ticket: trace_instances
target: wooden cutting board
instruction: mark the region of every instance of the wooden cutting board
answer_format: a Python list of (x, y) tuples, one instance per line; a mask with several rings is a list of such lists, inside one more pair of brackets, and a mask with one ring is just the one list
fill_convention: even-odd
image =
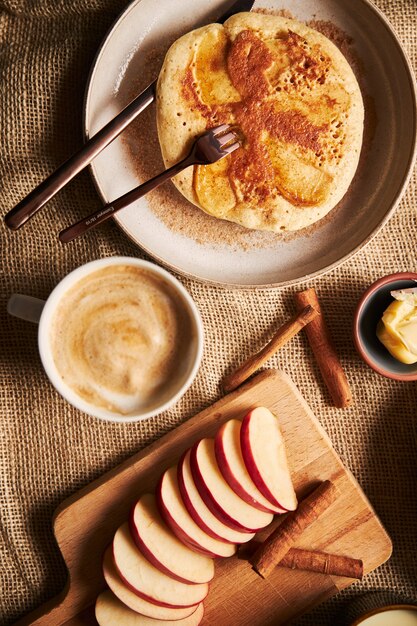
[[(95, 624), (93, 604), (97, 595), (105, 586), (101, 571), (102, 554), (118, 526), (127, 519), (129, 509), (142, 493), (154, 490), (157, 480), (164, 470), (177, 462), (183, 451), (203, 436), (213, 436), (221, 424), (231, 418), (242, 418), (249, 409), (264, 405), (278, 416), (285, 440), (295, 487), (299, 496), (310, 489), (318, 481), (330, 478), (337, 486), (341, 496), (304, 534), (297, 547), (314, 548), (362, 559), (366, 574), (390, 558), (392, 547), (390, 539), (355, 479), (343, 465), (335, 452), (327, 435), (288, 376), (274, 370), (266, 370), (239, 389), (200, 413), (63, 502), (54, 515), (54, 533), (69, 571), (68, 584), (61, 594), (17, 623), (56, 626), (63, 624), (74, 626)], [(285, 569), (278, 566), (266, 581), (259, 578), (246, 561), (233, 557), (216, 561), (216, 574), (205, 602), (204, 625), (239, 626), (277, 626), (304, 612), (352, 583), (351, 579)]]

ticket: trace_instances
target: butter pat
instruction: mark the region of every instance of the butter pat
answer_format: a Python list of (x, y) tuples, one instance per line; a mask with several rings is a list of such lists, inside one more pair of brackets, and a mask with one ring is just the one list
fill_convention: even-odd
[(389, 351), (394, 358), (403, 363), (408, 364), (412, 364), (417, 363), (417, 293), (415, 290), (391, 291), (391, 294), (395, 299), (387, 308), (377, 326), (377, 337)]

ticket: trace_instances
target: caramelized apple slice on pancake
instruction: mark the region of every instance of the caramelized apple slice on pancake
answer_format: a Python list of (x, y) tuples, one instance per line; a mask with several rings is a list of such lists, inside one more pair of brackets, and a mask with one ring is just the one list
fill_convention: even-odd
[(213, 216), (239, 223), (244, 227), (274, 231), (303, 229), (325, 216), (344, 196), (355, 174), (362, 144), (364, 109), (361, 93), (353, 72), (340, 50), (325, 36), (300, 22), (273, 15), (253, 13), (242, 13), (233, 16), (222, 25), (212, 24), (188, 33), (175, 42), (168, 52), (159, 77), (157, 92), (157, 125), (162, 154), (167, 168), (181, 159), (195, 136), (217, 125), (226, 123), (239, 127), (244, 138), (242, 147), (234, 152), (226, 162), (215, 166), (194, 166), (172, 180), (186, 198)]

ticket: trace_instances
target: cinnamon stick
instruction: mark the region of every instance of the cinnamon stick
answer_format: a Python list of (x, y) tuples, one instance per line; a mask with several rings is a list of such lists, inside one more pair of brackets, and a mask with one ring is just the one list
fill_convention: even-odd
[(248, 378), (272, 356), (276, 352), (298, 333), (303, 328), (319, 315), (318, 313), (312, 306), (308, 305), (301, 309), (298, 313), (289, 320), (278, 329), (269, 343), (264, 346), (260, 351), (250, 357), (236, 370), (224, 378), (222, 385), (224, 391), (229, 392), (235, 389), (240, 385)]
[(336, 500), (337, 494), (337, 490), (334, 484), (329, 481), (324, 481), (309, 495), (300, 503), (296, 511), (288, 513), (287, 517), (282, 522), (255, 553), (250, 560), (254, 569), (261, 577), (266, 578), (276, 565), (281, 562), (290, 549), (292, 548), (305, 529), (318, 519), (323, 512)]
[[(281, 561), (277, 565), (291, 569), (294, 569), (359, 579), (363, 577), (363, 561), (349, 557), (336, 555), (320, 551), (295, 548), (291, 548)], [(244, 558), (249, 558), (262, 544), (262, 542), (253, 540), (243, 545), (239, 548), (239, 557)]]
[(363, 577), (363, 564), (362, 560), (356, 559), (350, 557), (331, 554), (319, 551), (291, 548), (278, 565), (288, 568), (317, 572), (325, 574), (360, 579)]
[(343, 408), (349, 406), (352, 401), (352, 394), (343, 369), (335, 349), (327, 326), (325, 322), (315, 290), (312, 288), (301, 292), (295, 293), (294, 297), (297, 310), (301, 311), (308, 305), (312, 306), (319, 314), (306, 328), (307, 337), (316, 359), (321, 373), (325, 383), (328, 388), (335, 406), (339, 408)]

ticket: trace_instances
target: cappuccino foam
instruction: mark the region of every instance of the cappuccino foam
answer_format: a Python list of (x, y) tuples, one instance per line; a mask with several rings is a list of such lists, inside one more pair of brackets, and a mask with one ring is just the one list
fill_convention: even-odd
[(185, 375), (189, 365), (189, 347), (193, 337), (193, 327), (187, 307), (176, 291), (164, 278), (145, 269), (129, 265), (111, 265), (91, 273), (72, 286), (63, 297), (55, 312), (50, 333), (52, 355), (57, 369), (64, 382), (79, 396), (89, 403), (116, 413), (125, 414), (150, 409), (154, 403), (162, 404)]

